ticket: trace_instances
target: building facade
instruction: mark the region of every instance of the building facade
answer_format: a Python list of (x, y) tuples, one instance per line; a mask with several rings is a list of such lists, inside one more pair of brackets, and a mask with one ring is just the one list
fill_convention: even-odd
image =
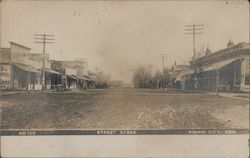
[(54, 85), (60, 84), (60, 73), (52, 70), (51, 68), (51, 64), (49, 60), (49, 55), (47, 54), (45, 55), (44, 62), (45, 77), (43, 81), (42, 75), (43, 61), (43, 54), (35, 53), (30, 53), (31, 49), (15, 42), (10, 42), (10, 48), (1, 48), (0, 71), (0, 87), (2, 90), (7, 89), (5, 90), (11, 89), (34, 90), (38, 90), (42, 89), (42, 81), (45, 82), (45, 89), (52, 89)]
[(26, 64), (29, 63), (29, 52), (31, 49), (27, 47), (20, 44), (14, 42), (10, 42), (10, 48), (2, 48), (1, 50), (0, 71), (1, 76), (0, 77), (0, 88), (3, 89), (26, 89), (26, 90), (38, 88), (39, 84), (40, 84), (39, 79), (39, 72), (40, 71), (36, 70), (33, 66)]
[(88, 80), (89, 82), (88, 76), (88, 72), (87, 61), (83, 59), (76, 59), (78, 60), (70, 61), (57, 61), (55, 60), (51, 61), (52, 67), (53, 70), (56, 71), (60, 72), (62, 74), (61, 78), (61, 82), (64, 88), (67, 89), (82, 89), (80, 90), (87, 89), (88, 87)]
[(249, 43), (242, 42), (235, 45), (230, 41), (227, 46), (227, 48), (211, 53), (197, 59), (191, 63), (193, 69), (193, 73), (186, 73), (182, 75), (182, 82), (186, 85), (181, 87), (183, 87), (186, 89), (194, 89), (204, 91), (216, 91), (239, 92), (244, 92), (249, 91), (250, 82), (249, 81), (250, 77), (249, 68), (249, 60), (250, 54)]

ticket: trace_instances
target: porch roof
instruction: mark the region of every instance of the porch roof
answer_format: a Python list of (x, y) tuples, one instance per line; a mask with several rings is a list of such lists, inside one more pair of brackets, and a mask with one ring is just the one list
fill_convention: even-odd
[(203, 72), (211, 71), (214, 70), (218, 70), (224, 67), (229, 64), (234, 62), (238, 60), (240, 60), (240, 58), (232, 58), (234, 59), (229, 59), (219, 62), (213, 64), (205, 67), (203, 67)]
[(67, 77), (77, 80), (79, 79), (79, 78), (73, 75), (67, 75)]
[(45, 69), (46, 72), (59, 75), (60, 74), (62, 73), (55, 71), (51, 69)]
[(87, 81), (90, 81), (90, 79), (86, 77), (83, 77), (81, 78)]
[(40, 72), (31, 66), (30, 65), (26, 65), (18, 63), (14, 63), (12, 64), (23, 70), (29, 72), (38, 73)]
[(70, 75), (77, 79), (90, 81), (91, 80), (86, 77), (82, 76), (81, 77), (74, 75)]

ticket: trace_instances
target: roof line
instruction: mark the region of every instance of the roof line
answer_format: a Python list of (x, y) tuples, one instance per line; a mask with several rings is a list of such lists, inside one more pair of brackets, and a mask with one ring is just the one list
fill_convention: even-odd
[(30, 50), (32, 49), (28, 47), (15, 42), (11, 41), (8, 42), (11, 44), (12, 44), (22, 47), (26, 49)]

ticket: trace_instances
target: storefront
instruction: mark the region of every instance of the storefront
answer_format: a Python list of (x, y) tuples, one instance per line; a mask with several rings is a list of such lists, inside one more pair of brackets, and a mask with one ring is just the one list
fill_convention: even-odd
[(28, 90), (32, 90), (39, 89), (40, 82), (39, 81), (39, 71), (38, 71), (32, 67), (28, 65), (14, 63), (14, 64), (11, 65), (11, 78), (10, 85), (11, 89), (17, 89)]
[(247, 58), (235, 58), (233, 59), (229, 59), (219, 62), (213, 64), (205, 67), (203, 67), (203, 71), (202, 71), (198, 74), (197, 75), (198, 84), (197, 89), (199, 90), (210, 91), (214, 91), (218, 88), (219, 91), (228, 92), (237, 92), (244, 91), (242, 92), (249, 90), (249, 72), (247, 68)]

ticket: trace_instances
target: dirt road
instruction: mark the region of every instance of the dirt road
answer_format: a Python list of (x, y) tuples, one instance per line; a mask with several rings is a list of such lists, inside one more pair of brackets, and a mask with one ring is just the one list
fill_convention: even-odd
[(3, 109), (3, 116), (2, 129), (31, 129), (29, 128), (49, 129), (53, 128), (60, 129), (73, 129), (77, 128), (82, 129), (169, 129), (212, 128), (248, 128), (248, 101), (239, 99), (220, 97), (214, 95), (202, 94), (170, 93), (154, 90), (122, 89), (105, 89), (101, 90), (89, 90), (82, 92), (50, 93), (26, 93), (5, 95), (0, 97), (0, 105)]

